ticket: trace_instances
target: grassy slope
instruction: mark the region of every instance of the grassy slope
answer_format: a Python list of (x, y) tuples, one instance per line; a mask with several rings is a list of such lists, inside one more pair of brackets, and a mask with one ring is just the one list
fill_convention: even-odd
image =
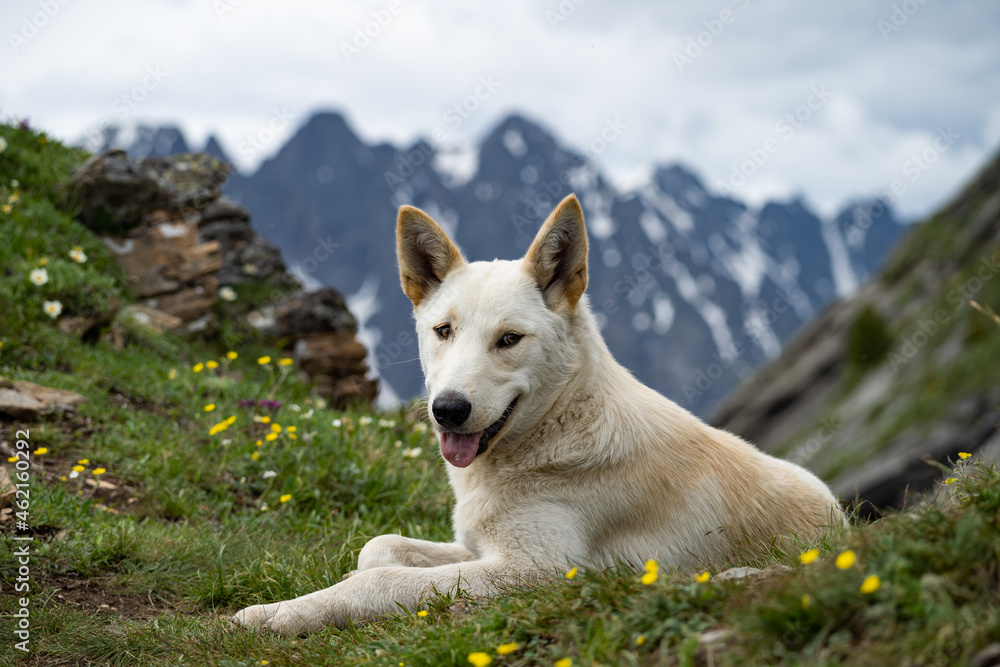
[[(951, 420), (961, 423), (971, 418), (959, 415), (964, 401), (980, 399), (995, 406), (1000, 365), (1000, 333), (990, 318), (970, 305), (971, 300), (994, 310), (1000, 309), (1000, 283), (989, 261), (1000, 262), (1000, 238), (995, 220), (1000, 192), (1000, 156), (996, 156), (970, 185), (940, 212), (911, 229), (891, 253), (882, 272), (873, 279), (879, 285), (876, 296), (889, 298), (877, 307), (892, 342), (886, 354), (872, 364), (860, 365), (851, 360), (841, 376), (837, 393), (797, 433), (773, 448), (776, 453), (787, 456), (815, 435), (824, 432), (824, 424), (838, 425), (829, 443), (807, 462), (811, 470), (830, 482), (846, 471), (848, 477), (854, 476), (910, 435), (909, 450), (917, 449), (922, 436)], [(941, 322), (929, 337), (924, 334), (927, 323)], [(970, 239), (969, 228), (980, 227), (980, 237)]]
[[(0, 439), (13, 444), (15, 428), (30, 427), (30, 442), (48, 452), (33, 456), (30, 520), (36, 535), (31, 566), (31, 654), (13, 648), (15, 558), (11, 522), (0, 523), (0, 664), (133, 664), (280, 665), (465, 665), (470, 651), (487, 651), (498, 665), (550, 664), (570, 656), (576, 665), (694, 664), (710, 657), (696, 635), (710, 629), (731, 629), (726, 645), (711, 650), (713, 664), (883, 664), (889, 660), (927, 664), (961, 664), (1000, 633), (997, 599), (1000, 532), (1000, 472), (981, 463), (965, 464), (935, 503), (826, 538), (817, 562), (800, 566), (797, 555), (812, 544), (776, 548), (754, 565), (791, 566), (753, 584), (695, 582), (693, 572), (665, 573), (647, 587), (630, 571), (588, 572), (532, 588), (516, 589), (494, 602), (442, 596), (428, 603), (429, 615), (396, 617), (343, 631), (329, 630), (296, 640), (231, 631), (224, 619), (244, 605), (286, 598), (331, 585), (350, 569), (365, 539), (387, 531), (435, 540), (449, 538), (449, 494), (435, 442), (422, 425), (403, 413), (372, 415), (334, 413), (310, 396), (307, 387), (277, 364), (276, 350), (229, 334), (224, 346), (144, 333), (119, 322), (130, 344), (118, 351), (103, 341), (88, 345), (58, 333), (39, 305), (57, 297), (70, 313), (101, 309), (105, 299), (130, 300), (119, 274), (101, 244), (54, 206), (55, 185), (84, 157), (28, 131), (0, 126), (9, 147), (0, 157), (0, 205), (19, 192), (8, 213), (0, 213), (0, 375), (79, 391), (89, 399), (75, 416), (28, 425), (0, 423)], [(51, 283), (36, 288), (26, 278), (46, 257)], [(239, 408), (241, 398), (282, 400), (280, 409)], [(851, 548), (858, 562), (843, 571), (833, 565), (836, 553)], [(882, 588), (866, 596), (858, 588), (868, 574), (881, 576)], [(80, 266), (68, 259), (68, 250), (82, 245), (90, 259)], [(228, 429), (209, 436), (210, 427), (231, 415), (236, 419)], [(271, 442), (263, 416), (283, 427)], [(515, 652), (497, 657), (498, 644), (517, 642)], [(221, 365), (195, 373), (192, 365), (210, 360)], [(77, 479), (68, 475), (80, 459), (88, 460)], [(104, 480), (115, 488), (94, 488), (87, 480)], [(256, 363), (262, 354), (276, 357), (266, 366)]]

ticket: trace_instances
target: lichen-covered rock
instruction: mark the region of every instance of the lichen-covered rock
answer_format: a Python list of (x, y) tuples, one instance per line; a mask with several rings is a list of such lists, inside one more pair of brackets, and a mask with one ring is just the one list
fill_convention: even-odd
[(275, 308), (279, 336), (301, 336), (312, 333), (348, 331), (354, 333), (357, 325), (354, 316), (349, 312), (344, 297), (335, 288), (325, 288), (312, 292), (298, 292), (285, 297)]
[(98, 233), (123, 233), (139, 225), (148, 213), (166, 204), (170, 198), (170, 191), (156, 170), (146, 163), (132, 161), (124, 151), (112, 151), (105, 154), (92, 157), (77, 169), (65, 187), (70, 205), (78, 211), (77, 216), (83, 224)]
[(367, 349), (355, 338), (356, 320), (348, 310), (344, 297), (334, 288), (324, 288), (315, 292), (298, 292), (287, 296), (273, 306), (260, 320), (280, 339), (288, 340), (297, 364), (315, 382), (317, 393), (328, 398), (334, 406), (344, 407), (352, 403), (372, 403), (378, 391), (377, 380), (368, 378)]
[[(264, 281), (280, 292), (299, 283), (287, 271), (279, 250), (252, 230), (247, 209), (219, 194), (229, 172), (229, 165), (207, 154), (184, 154), (135, 162), (119, 151), (92, 158), (76, 173), (68, 186), (76, 198), (82, 222), (104, 233), (103, 240), (121, 265), (139, 302), (130, 308), (127, 316), (157, 330), (173, 330), (188, 334), (217, 330), (212, 310), (222, 287)], [(340, 292), (328, 287), (313, 293), (296, 292), (246, 316), (248, 324), (288, 346), (301, 369), (316, 384), (316, 390), (336, 405), (373, 401), (378, 389), (377, 381), (367, 377), (366, 349), (355, 338), (356, 322)], [(75, 327), (94, 328), (85, 321)]]
[(190, 208), (198, 210), (206, 208), (221, 197), (221, 188), (228, 178), (231, 169), (229, 164), (206, 153), (190, 153), (161, 157), (146, 158), (140, 164), (155, 171), (167, 193), (171, 206), (178, 210)]

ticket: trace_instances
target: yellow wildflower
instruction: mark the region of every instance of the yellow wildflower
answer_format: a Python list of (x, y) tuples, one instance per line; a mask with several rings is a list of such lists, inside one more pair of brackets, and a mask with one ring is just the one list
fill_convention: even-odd
[(635, 642), (637, 646), (642, 646), (645, 642), (645, 637), (644, 635), (640, 635), (636, 638)]
[(271, 360), (270, 356), (263, 356), (257, 359), (257, 361), (259, 365), (264, 365), (269, 364)]
[(270, 423), (271, 419), (269, 416), (264, 416), (260, 418), (260, 422), (264, 424), (266, 424)]
[(492, 658), (487, 654), (483, 652), (473, 652), (468, 655), (468, 662), (472, 664), (475, 667), (485, 667), (492, 663)]
[(838, 555), (835, 562), (837, 568), (842, 569), (847, 569), (853, 566), (856, 561), (856, 554), (851, 550), (847, 550)]
[(38, 447), (34, 452), (35, 455), (43, 455), (47, 453), (48, 451), (46, 447)]
[(578, 572), (578, 567), (574, 567), (567, 571), (565, 575), (567, 579), (572, 579), (576, 576)]
[(8, 462), (16, 462), (18, 459), (18, 457), (14, 456), (8, 457)]
[(640, 580), (645, 585), (649, 585), (655, 582), (658, 577), (658, 565), (655, 560), (651, 559), (645, 563), (645, 569), (646, 571), (642, 576)]
[(864, 594), (870, 594), (878, 590), (880, 586), (880, 578), (876, 575), (871, 575), (866, 577), (860, 587), (860, 592)]
[(428, 615), (428, 611), (426, 610), (420, 610), (416, 613), (418, 617), (427, 617)]
[(572, 659), (568, 657), (559, 660), (554, 663), (554, 667), (572, 667)]
[(176, 369), (171, 369), (168, 373), (168, 379), (172, 380), (176, 378), (177, 377), (177, 373)]
[(958, 480), (956, 479), (958, 478), (950, 477), (946, 479), (942, 482), (946, 485), (949, 485), (954, 483)]
[(238, 356), (238, 353), (234, 351), (228, 351), (226, 354), (227, 359), (231, 360), (235, 360)]
[(280, 359), (278, 363), (283, 366), (288, 366), (293, 364), (294, 362), (292, 358), (286, 358), (288, 357)]
[(78, 472), (83, 472), (86, 468), (82, 465), (76, 465), (74, 466), (73, 466), (72, 470)]
[(263, 441), (259, 439), (257, 440), (256, 440), (255, 444), (257, 447), (261, 447), (263, 443)]
[(283, 430), (279, 423), (278, 425), (277, 423), (273, 423), (272, 425), (271, 423), (271, 431), (275, 433), (279, 433)]
[(205, 363), (206, 367), (210, 369), (214, 369), (218, 367), (220, 365), (214, 360), (210, 360)]
[(232, 425), (236, 420), (236, 416), (234, 415), (229, 416), (225, 421), (228, 425)]
[(77, 461), (78, 464), (85, 465), (89, 464), (89, 459), (85, 458)]
[(278, 437), (277, 434), (272, 432), (273, 433), (269, 433), (265, 436), (265, 440), (269, 441), (273, 441)]
[(695, 578), (698, 583), (704, 583), (709, 580), (711, 576), (707, 570), (695, 576)]
[(958, 455), (961, 459), (966, 460), (970, 458), (971, 457), (971, 453), (965, 452), (960, 452)]
[(819, 550), (814, 548), (803, 552), (800, 556), (800, 562), (803, 564), (809, 564), (815, 561), (819, 554)]
[(204, 368), (204, 364), (200, 362), (199, 362), (192, 367), (192, 371), (196, 373), (200, 373)]
[(293, 433), (297, 431), (297, 427), (295, 426), (289, 426), (285, 429), (290, 433)]
[(810, 608), (812, 600), (811, 601), (811, 596), (807, 594), (803, 594), (801, 598), (801, 603), (803, 610), (807, 610)]
[(279, 499), (281, 503), (285, 503), (292, 499), (292, 494), (283, 494)]
[(98, 468), (95, 468), (92, 472), (92, 474), (97, 475), (101, 475), (106, 473), (106, 469), (102, 467)]
[(255, 461), (259, 460), (259, 452), (255, 451), (251, 454), (251, 459)]
[(298, 436), (293, 433), (289, 433), (288, 436), (291, 440), (296, 440)]
[(204, 406), (203, 409), (206, 412), (210, 412), (214, 410), (215, 410), (216, 406), (213, 402)]
[(518, 650), (519, 646), (516, 642), (502, 644), (496, 648), (496, 652), (500, 655), (506, 655)]

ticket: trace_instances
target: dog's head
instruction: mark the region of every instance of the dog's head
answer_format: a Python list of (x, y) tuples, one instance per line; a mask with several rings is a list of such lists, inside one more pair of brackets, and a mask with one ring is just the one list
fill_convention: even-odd
[(466, 262), (454, 243), (434, 220), (417, 208), (406, 206), (400, 208), (397, 229), (397, 250), (403, 290), (413, 303), (422, 366), (426, 379), (430, 415), (440, 434), (442, 455), (454, 466), (466, 467), (490, 446), (519, 438), (548, 410), (573, 371), (575, 354), (572, 344), (572, 326), (587, 284), (587, 242), (582, 209), (572, 194), (559, 204), (542, 226), (525, 256), (518, 261)]

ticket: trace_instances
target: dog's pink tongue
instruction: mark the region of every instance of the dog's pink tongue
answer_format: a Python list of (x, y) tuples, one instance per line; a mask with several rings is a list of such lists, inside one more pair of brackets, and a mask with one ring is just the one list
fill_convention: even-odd
[(447, 461), (457, 467), (464, 468), (471, 464), (476, 456), (483, 430), (475, 433), (465, 434), (450, 432), (443, 432), (440, 437), (440, 446), (442, 454)]

